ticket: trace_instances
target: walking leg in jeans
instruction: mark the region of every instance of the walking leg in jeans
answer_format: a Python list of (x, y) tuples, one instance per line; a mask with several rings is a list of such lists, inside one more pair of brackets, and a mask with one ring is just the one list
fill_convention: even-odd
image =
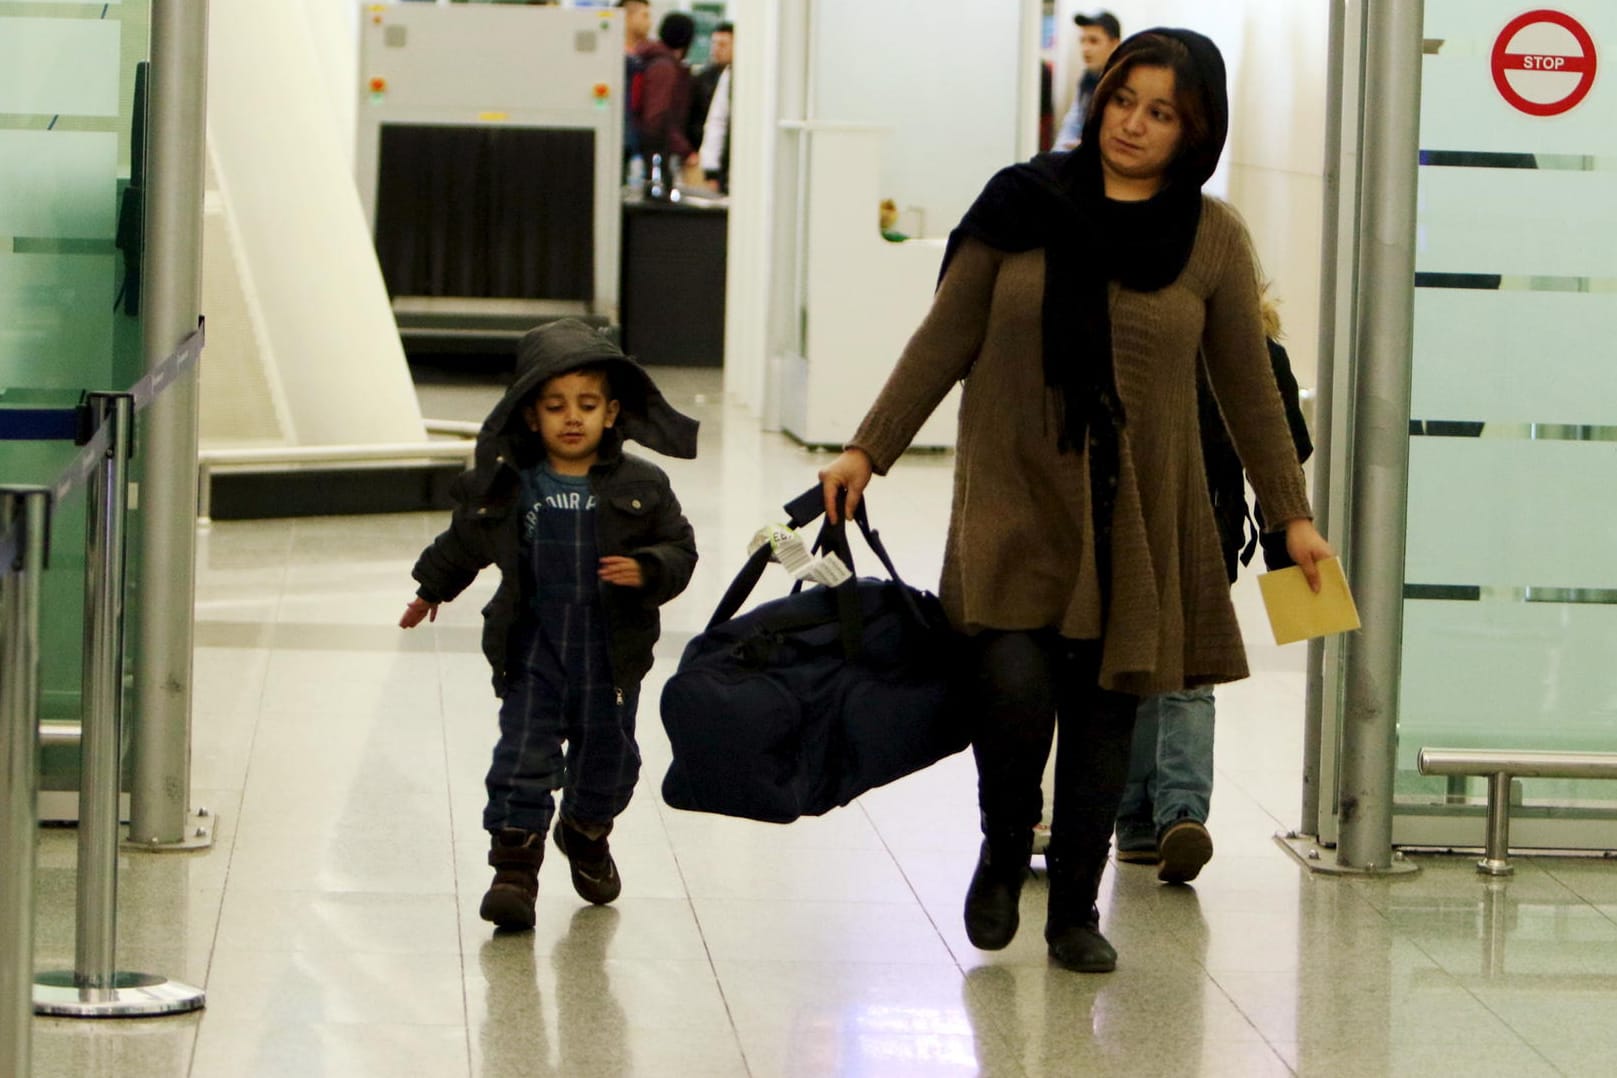
[(1194, 879), (1213, 854), (1213, 843), (1205, 825), (1208, 816), (1213, 780), (1215, 704), (1212, 687), (1203, 686), (1157, 696), (1159, 729), (1155, 756), (1156, 770), (1153, 812), (1160, 864), (1158, 878), (1165, 882), (1182, 883)]
[(1117, 857), (1123, 863), (1156, 864), (1158, 859), (1157, 846), (1158, 831), (1153, 810), (1157, 794), (1158, 770), (1158, 736), (1163, 695), (1152, 695), (1141, 699), (1137, 709), (1127, 778), (1116, 821)]

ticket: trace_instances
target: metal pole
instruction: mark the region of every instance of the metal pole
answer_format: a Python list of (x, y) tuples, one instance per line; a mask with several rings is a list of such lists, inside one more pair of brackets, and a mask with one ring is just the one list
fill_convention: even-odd
[[(1313, 505), (1318, 529), (1328, 536), (1332, 524), (1330, 505), (1332, 437), (1331, 433), (1337, 333), (1339, 232), (1342, 181), (1345, 33), (1345, 0), (1332, 0), (1329, 19), (1323, 208), (1322, 221), (1319, 348), (1315, 381), (1314, 464)], [(1311, 640), (1308, 645), (1300, 818), (1301, 831), (1310, 835), (1319, 835), (1320, 770), (1325, 716), (1324, 665), (1325, 651), (1322, 639)]]
[(111, 433), (103, 463), (87, 492), (84, 651), (79, 817), (75, 974), (80, 988), (112, 989), (115, 972), (117, 863), (120, 816), (122, 721), (122, 652), (126, 560), (125, 521), (133, 401), (128, 395), (91, 394), (89, 400), (95, 430), (104, 427)]
[(154, 975), (116, 970), (117, 859), (120, 813), (126, 527), (134, 401), (130, 394), (90, 394), (89, 403), (95, 431), (108, 433), (102, 466), (87, 490), (86, 537), (85, 630), (79, 817), (75, 969), (45, 973), (34, 980), (33, 1007), (39, 1013), (70, 1017), (131, 1017), (182, 1013), (203, 1006), (202, 990)]
[(0, 565), (0, 797), (6, 809), (0, 823), (0, 986), (0, 1072), (18, 1076), (32, 1074), (31, 1045), (38, 773), (39, 593), (45, 558), (49, 494), (42, 488), (0, 488), (0, 534), (10, 529), (16, 540), (17, 555), (10, 565)]
[(1391, 828), (1396, 726), (1401, 657), (1415, 245), (1415, 229), (1423, 23), (1423, 0), (1368, 0), (1365, 83), (1371, 90), (1364, 115), (1356, 317), (1358, 348), (1351, 488), (1353, 510), (1348, 551), (1363, 629), (1346, 643), (1337, 863), (1346, 870), (1375, 872), (1392, 870)]
[(1488, 776), (1489, 794), (1485, 856), (1478, 863), (1479, 870), (1491, 876), (1509, 876), (1514, 871), (1509, 861), (1510, 805), (1512, 777), (1508, 772), (1497, 772)]
[[(134, 666), (138, 708), (134, 717), (130, 841), (151, 845), (181, 843), (188, 821), (197, 476), (197, 370), (194, 366), (151, 405), (144, 424), (141, 511), (139, 635)], [(152, 0), (144, 273), (145, 318), (143, 343), (148, 369), (157, 365), (197, 326), (200, 305), (201, 218), (204, 178), (207, 0)]]

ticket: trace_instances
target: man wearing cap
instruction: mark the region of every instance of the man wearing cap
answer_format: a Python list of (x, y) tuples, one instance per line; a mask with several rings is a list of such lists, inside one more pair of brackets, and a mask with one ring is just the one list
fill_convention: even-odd
[(1121, 26), (1116, 16), (1106, 10), (1093, 15), (1075, 14), (1074, 21), (1080, 28), (1080, 51), (1086, 69), (1079, 81), (1074, 100), (1055, 139), (1054, 148), (1058, 150), (1070, 150), (1080, 141), (1088, 106), (1108, 59), (1121, 40)]

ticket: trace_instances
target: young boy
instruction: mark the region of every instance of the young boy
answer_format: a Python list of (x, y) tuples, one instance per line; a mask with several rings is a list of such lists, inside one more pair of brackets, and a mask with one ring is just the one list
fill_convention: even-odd
[(425, 549), (411, 574), (420, 586), (399, 624), (410, 629), (462, 592), (485, 565), (498, 565), (502, 581), (484, 612), (483, 645), (500, 699), (500, 734), (488, 775), (484, 825), (491, 835), (492, 882), (479, 913), (499, 928), (526, 929), (534, 925), (538, 874), (555, 808), (552, 790), (563, 790), (554, 835), (580, 897), (598, 905), (613, 901), (622, 887), (606, 838), (631, 797), (641, 763), (634, 735), (639, 683), (650, 667), (659, 628), (658, 607), (685, 589), (697, 558), (693, 533), (662, 469), (621, 449), (626, 437), (672, 457), (695, 457), (697, 423), (670, 407), (643, 368), (588, 325), (570, 318), (530, 331), (520, 343), (515, 380), (479, 430), (475, 466), (455, 481), (452, 524)]

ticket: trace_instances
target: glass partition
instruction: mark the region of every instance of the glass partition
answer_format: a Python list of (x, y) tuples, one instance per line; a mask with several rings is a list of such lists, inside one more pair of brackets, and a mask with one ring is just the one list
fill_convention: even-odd
[[(1617, 83), (1595, 77), (1599, 62), (1617, 60), (1617, 4), (1586, 0), (1528, 13), (1517, 0), (1426, 0), (1425, 16), (1408, 516), (1395, 843), (1474, 841), (1483, 781), (1420, 777), (1414, 760), (1421, 747), (1484, 747), (1531, 750), (1617, 751), (1617, 395)], [(1522, 781), (1523, 808), (1513, 812), (1513, 839), (1524, 845), (1611, 845), (1617, 828), (1554, 832), (1555, 821), (1617, 819), (1617, 783), (1531, 779)]]
[[(0, 404), (72, 403), (83, 389), (125, 389), (137, 379), (142, 365), (139, 320), (121, 308), (125, 264), (116, 244), (123, 193), (130, 177), (131, 129), (136, 67), (148, 55), (149, 0), (83, 3), (70, 0), (13, 0), (0, 5)], [(53, 516), (50, 562), (42, 592), (42, 714), (46, 719), (77, 718), (82, 644), (83, 490), (71, 495)], [(71, 444), (0, 441), (0, 476), (10, 483), (50, 482), (75, 453)], [(46, 789), (53, 787), (47, 762)]]

